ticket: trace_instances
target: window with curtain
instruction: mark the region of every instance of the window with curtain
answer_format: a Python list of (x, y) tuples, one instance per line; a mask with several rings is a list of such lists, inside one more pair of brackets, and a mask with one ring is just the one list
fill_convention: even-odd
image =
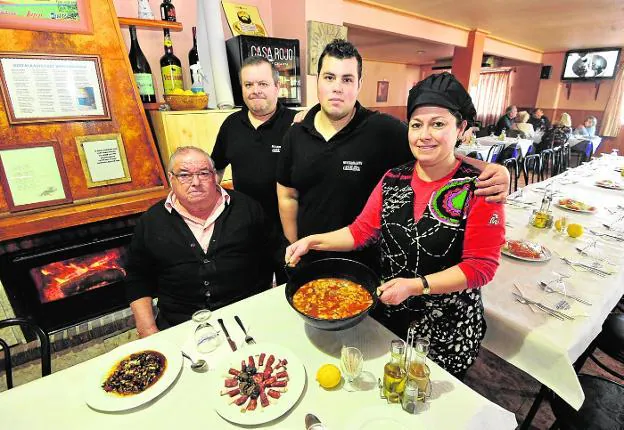
[(494, 124), (504, 112), (508, 104), (509, 94), (510, 77), (511, 69), (492, 69), (480, 72), (479, 82), (475, 94), (471, 94), (477, 113), (477, 121), (480, 121), (484, 126)]
[(611, 92), (605, 111), (600, 132), (600, 136), (617, 137), (620, 129), (624, 124), (624, 63), (621, 63), (614, 83)]

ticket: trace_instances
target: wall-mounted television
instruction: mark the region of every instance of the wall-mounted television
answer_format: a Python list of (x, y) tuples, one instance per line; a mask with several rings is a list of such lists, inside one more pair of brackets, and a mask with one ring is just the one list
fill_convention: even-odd
[(573, 50), (566, 52), (561, 79), (566, 81), (579, 80), (611, 79), (615, 77), (616, 72), (621, 50), (621, 48), (598, 48), (594, 49)]

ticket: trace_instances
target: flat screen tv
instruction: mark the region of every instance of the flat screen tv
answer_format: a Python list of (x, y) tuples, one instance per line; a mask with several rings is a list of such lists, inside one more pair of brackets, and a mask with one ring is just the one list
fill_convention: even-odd
[(566, 81), (579, 80), (613, 79), (615, 75), (620, 54), (621, 48), (600, 48), (596, 49), (572, 50), (566, 53), (561, 79)]

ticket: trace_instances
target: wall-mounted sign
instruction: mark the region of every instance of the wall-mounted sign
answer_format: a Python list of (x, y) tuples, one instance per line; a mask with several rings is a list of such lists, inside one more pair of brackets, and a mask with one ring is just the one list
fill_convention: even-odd
[(16, 0), (1, 0), (0, 5), (0, 27), (36, 31), (43, 31), (69, 33), (79, 33), (92, 34), (92, 23), (88, 0), (38, 0), (34, 1)]
[(131, 182), (126, 156), (122, 139), (119, 133), (113, 134), (94, 135), (75, 137), (82, 166), (87, 182), (88, 188), (128, 182)]

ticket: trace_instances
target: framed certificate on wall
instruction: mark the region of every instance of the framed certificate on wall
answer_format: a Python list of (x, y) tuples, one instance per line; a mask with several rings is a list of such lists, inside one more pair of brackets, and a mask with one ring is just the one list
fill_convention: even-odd
[(10, 211), (19, 211), (68, 203), (72, 201), (67, 178), (58, 142), (54, 141), (13, 145), (4, 145), (0, 147), (0, 183)]
[(126, 155), (121, 135), (118, 133), (110, 134), (94, 135), (75, 137), (83, 171), (89, 188), (115, 184), (129, 182), (131, 181)]
[(10, 124), (43, 122), (102, 120), (111, 119), (107, 99), (106, 88), (104, 82), (99, 57), (95, 56), (0, 53), (0, 72), (1, 88)]

